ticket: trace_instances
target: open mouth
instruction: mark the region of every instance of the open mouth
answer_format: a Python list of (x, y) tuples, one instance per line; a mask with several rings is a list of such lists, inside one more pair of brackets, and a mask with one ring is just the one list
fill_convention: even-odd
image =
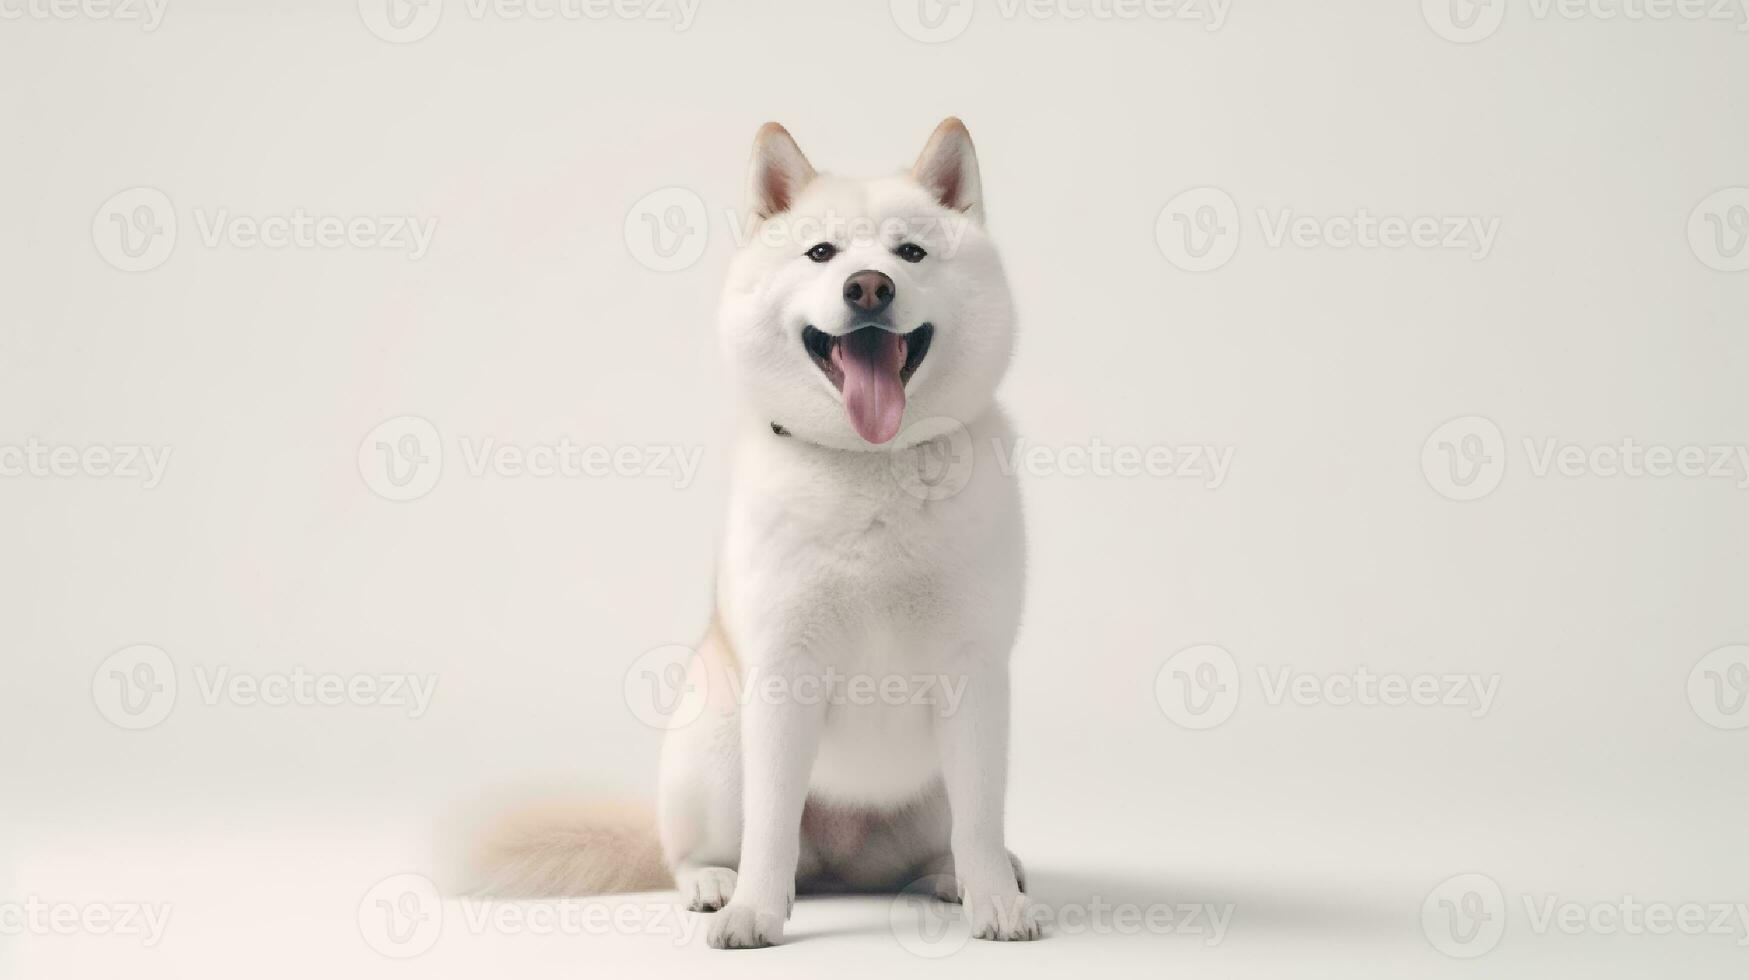
[(903, 335), (874, 325), (866, 326), (840, 336), (832, 336), (811, 326), (804, 326), (802, 341), (810, 357), (843, 396), (846, 414), (860, 436), (874, 445), (889, 442), (898, 432), (905, 404), (905, 386), (927, 354), (934, 329), (932, 324), (926, 323)]

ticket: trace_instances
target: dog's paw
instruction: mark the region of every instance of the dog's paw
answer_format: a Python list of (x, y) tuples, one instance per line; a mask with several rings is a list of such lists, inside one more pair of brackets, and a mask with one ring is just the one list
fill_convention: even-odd
[(734, 870), (723, 867), (702, 867), (688, 872), (679, 884), (682, 896), (689, 911), (702, 912), (714, 912), (727, 905), (733, 894), (737, 876)]
[[(960, 889), (951, 857), (944, 857), (934, 865), (934, 871), (926, 878), (927, 887), (932, 895), (941, 901), (958, 905), (961, 901)], [(1008, 856), (1015, 875), (1017, 886), (1020, 892), (1025, 893), (1027, 889), (1026, 873), (1022, 861), (1010, 850)]]
[(1043, 928), (1035, 909), (1025, 895), (1016, 893), (1011, 896), (1000, 898), (968, 897), (966, 904), (973, 938), (992, 941), (1032, 941), (1042, 938)]
[(774, 945), (782, 941), (784, 918), (781, 913), (763, 911), (747, 907), (738, 907), (731, 901), (714, 916), (707, 934), (707, 942), (712, 947), (721, 949), (759, 948)]

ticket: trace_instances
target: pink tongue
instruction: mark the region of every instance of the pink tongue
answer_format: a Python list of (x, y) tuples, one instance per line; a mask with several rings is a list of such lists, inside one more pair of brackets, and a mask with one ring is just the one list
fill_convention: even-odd
[(869, 443), (882, 444), (889, 441), (899, 432), (906, 398), (900, 375), (907, 356), (907, 342), (902, 336), (881, 329), (865, 329), (845, 337), (832, 347), (832, 359), (843, 375), (842, 393), (847, 414), (857, 433)]

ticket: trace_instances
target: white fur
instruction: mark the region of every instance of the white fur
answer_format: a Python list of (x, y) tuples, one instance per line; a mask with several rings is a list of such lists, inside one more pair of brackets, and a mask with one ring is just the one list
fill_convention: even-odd
[[(720, 322), (722, 346), (745, 405), (718, 588), (721, 650), (702, 658), (746, 677), (814, 678), (828, 671), (879, 678), (938, 675), (967, 684), (961, 704), (803, 704), (799, 698), (719, 698), (707, 717), (670, 733), (665, 746), (659, 813), (664, 850), (685, 892), (710, 868), (737, 868), (732, 897), (708, 933), (712, 946), (735, 947), (778, 942), (798, 883), (823, 872), (859, 884), (898, 886), (929, 871), (952, 867), (979, 936), (1006, 939), (1036, 937), (1004, 838), (1009, 656), (1022, 606), (1023, 537), (1018, 492), (986, 449), (1011, 437), (993, 396), (1010, 356), (1014, 316), (1000, 262), (981, 224), (983, 205), (975, 155), (957, 119), (942, 125), (911, 174), (868, 181), (816, 175), (782, 130), (763, 129), (754, 157), (750, 211), (775, 224), (736, 254), (724, 289)], [(865, 444), (847, 422), (838, 393), (806, 355), (800, 338), (805, 324), (835, 334), (853, 326), (840, 292), (845, 276), (861, 268), (884, 272), (897, 284), (891, 318), (905, 332), (927, 321), (935, 326), (934, 343), (907, 386), (906, 429), (888, 446)], [(829, 855), (799, 827), (808, 801), (868, 812), (876, 828), (852, 855)], [(917, 491), (917, 469), (947, 445), (977, 455), (964, 489), (942, 500)], [(863, 240), (838, 239), (839, 254), (824, 266), (804, 258), (810, 229), (884, 230)], [(900, 236), (929, 253), (915, 265), (893, 255)], [(774, 436), (772, 421), (793, 435)]]
[[(1013, 440), (993, 395), (1009, 361), (1014, 325), (1008, 283), (982, 224), (984, 209), (975, 153), (962, 124), (944, 121), (910, 173), (864, 181), (817, 174), (781, 127), (767, 125), (756, 139), (747, 209), (761, 224), (732, 260), (721, 302), (720, 340), (741, 404), (729, 516), (719, 569), (716, 620), (692, 667), (692, 681), (709, 693), (705, 714), (666, 733), (659, 783), (658, 826), (662, 852), (686, 903), (715, 915), (707, 939), (718, 948), (778, 943), (798, 886), (895, 889), (934, 875), (933, 891), (963, 898), (977, 937), (1027, 940), (1040, 935), (1003, 835), (1009, 705), (1008, 662), (1022, 607), (1024, 546), (1018, 491), (990, 448)], [(899, 333), (933, 323), (933, 344), (906, 386), (905, 426), (892, 442), (871, 446), (850, 426), (840, 395), (803, 348), (803, 326), (838, 335), (859, 325), (841, 294), (847, 275), (867, 268), (889, 275), (897, 289), (889, 314)], [(922, 702), (837, 703), (764, 693), (767, 682), (796, 693), (826, 677), (933, 678), (964, 687), (949, 698), (939, 686)], [(869, 239), (832, 238), (840, 252), (823, 265), (804, 257), (820, 229), (884, 229)], [(973, 456), (952, 469), (958, 493), (927, 493), (923, 477), (953, 451)], [(929, 253), (914, 264), (893, 254), (903, 238)], [(587, 887), (587, 879), (553, 880), (555, 888)]]

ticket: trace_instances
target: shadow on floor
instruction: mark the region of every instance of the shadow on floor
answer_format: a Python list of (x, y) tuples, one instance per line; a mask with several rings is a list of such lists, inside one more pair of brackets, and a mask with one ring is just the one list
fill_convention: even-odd
[[(1115, 871), (1028, 868), (1028, 892), (1033, 901), (1051, 909), (1053, 915), (1078, 915), (1077, 922), (1114, 921), (1111, 909), (1120, 906), (1136, 909), (1130, 916), (1146, 915), (1149, 909), (1169, 917), (1179, 938), (1189, 940), (1188, 931), (1206, 938), (1214, 928), (1213, 918), (1222, 918), (1221, 932), (1339, 937), (1409, 936), (1417, 930), (1418, 898), (1400, 893), (1390, 882), (1332, 880), (1327, 882), (1279, 881), (1254, 873), (1219, 882), (1167, 876), (1155, 877)], [(863, 894), (855, 897), (871, 906), (868, 922), (805, 932), (814, 937), (888, 934), (892, 928), (886, 912), (894, 897)], [(1128, 930), (1139, 940), (1162, 938), (1160, 929)], [(1047, 928), (1047, 936), (1092, 928), (1090, 926)]]

